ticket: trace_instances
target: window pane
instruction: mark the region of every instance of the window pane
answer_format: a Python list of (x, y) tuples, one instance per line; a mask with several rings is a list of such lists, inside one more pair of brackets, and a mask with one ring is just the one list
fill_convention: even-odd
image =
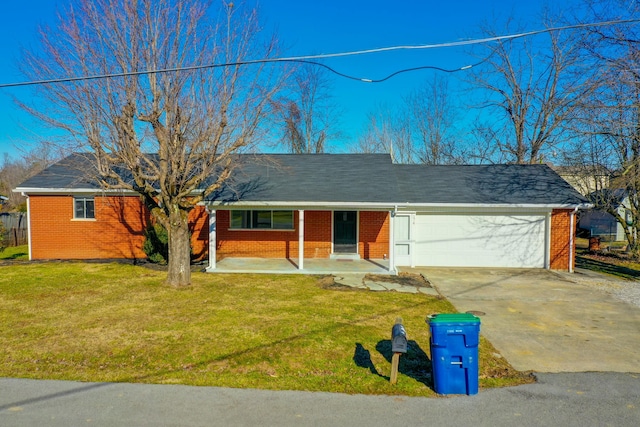
[(293, 211), (273, 211), (273, 229), (293, 229)]
[(253, 228), (271, 228), (271, 211), (253, 211)]
[(84, 218), (84, 199), (75, 199), (75, 209), (74, 218)]
[(95, 218), (94, 207), (94, 200), (92, 199), (85, 199), (85, 218)]
[(82, 219), (91, 218), (95, 218), (94, 209), (94, 198), (74, 198), (74, 218)]
[(248, 228), (247, 219), (248, 215), (248, 211), (231, 211), (231, 221), (230, 228)]
[(395, 239), (399, 241), (405, 240), (410, 240), (410, 217), (406, 215), (399, 215), (395, 217)]

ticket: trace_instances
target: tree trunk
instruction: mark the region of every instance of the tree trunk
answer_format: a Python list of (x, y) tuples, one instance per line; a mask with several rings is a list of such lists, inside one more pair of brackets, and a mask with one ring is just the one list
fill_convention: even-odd
[(190, 285), (190, 261), (191, 255), (190, 238), (188, 224), (188, 212), (175, 206), (169, 217), (168, 238), (168, 265), (167, 284), (174, 287), (182, 287)]

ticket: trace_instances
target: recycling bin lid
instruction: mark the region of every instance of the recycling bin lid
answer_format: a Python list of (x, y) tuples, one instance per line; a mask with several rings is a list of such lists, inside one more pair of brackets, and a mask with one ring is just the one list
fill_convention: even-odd
[(472, 314), (468, 313), (444, 313), (440, 314), (436, 314), (432, 315), (426, 317), (426, 322), (431, 324), (450, 323), (460, 324), (469, 323), (480, 323), (480, 319), (476, 316)]

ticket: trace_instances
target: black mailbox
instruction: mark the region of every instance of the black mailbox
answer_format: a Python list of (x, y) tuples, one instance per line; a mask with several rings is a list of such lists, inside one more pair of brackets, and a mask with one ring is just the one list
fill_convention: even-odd
[(392, 329), (392, 353), (407, 353), (407, 340), (405, 328), (401, 322), (397, 322)]

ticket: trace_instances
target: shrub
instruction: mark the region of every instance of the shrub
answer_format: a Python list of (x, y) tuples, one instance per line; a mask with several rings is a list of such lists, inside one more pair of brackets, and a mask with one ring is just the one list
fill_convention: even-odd
[(166, 229), (160, 224), (155, 224), (148, 227), (145, 231), (145, 240), (143, 246), (143, 250), (151, 262), (159, 264), (166, 264), (168, 259), (168, 234)]

